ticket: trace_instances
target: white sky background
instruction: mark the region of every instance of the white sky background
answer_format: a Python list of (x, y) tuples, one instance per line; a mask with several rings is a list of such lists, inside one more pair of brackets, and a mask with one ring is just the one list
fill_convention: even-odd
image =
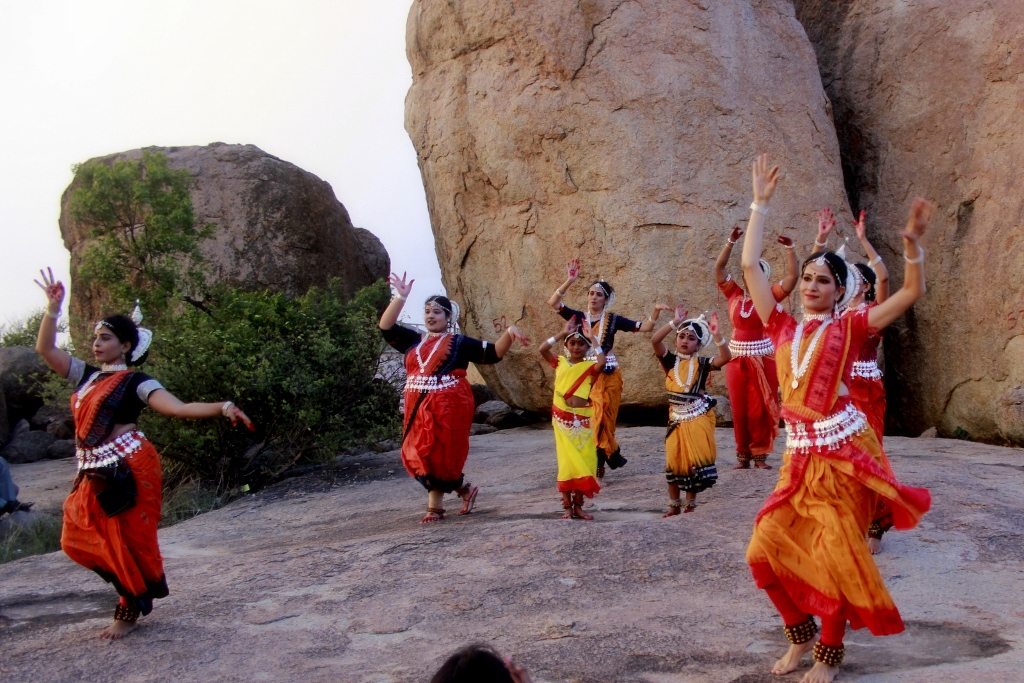
[(69, 260), (58, 230), (59, 197), (72, 178), (71, 165), (97, 156), (145, 146), (204, 145), (212, 142), (251, 143), (328, 181), (357, 226), (369, 229), (382, 240), (398, 273), (408, 269), (420, 296), (443, 292), (415, 152), (403, 126), (405, 95), (412, 81), (403, 40), (410, 0), (173, 0), (47, 0), (20, 2), (0, 1), (0, 323), (21, 317), (46, 303), (41, 291), (31, 282), (47, 264), (67, 285)]

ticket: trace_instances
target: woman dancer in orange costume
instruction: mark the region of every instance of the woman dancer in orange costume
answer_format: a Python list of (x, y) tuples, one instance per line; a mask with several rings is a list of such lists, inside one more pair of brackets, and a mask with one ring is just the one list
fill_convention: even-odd
[[(581, 264), (577, 258), (568, 263), (568, 278), (552, 295), (547, 303), (566, 320), (588, 320), (606, 357), (606, 361), (603, 372), (599, 374), (590, 392), (593, 409), (598, 460), (597, 478), (602, 479), (605, 473), (605, 464), (613, 470), (623, 466), (628, 462), (622, 455), (615, 436), (616, 424), (623, 388), (622, 374), (613, 350), (616, 332), (648, 332), (654, 329), (655, 323), (662, 310), (673, 310), (667, 304), (656, 304), (651, 315), (641, 323), (608, 311), (615, 299), (614, 288), (602, 279), (593, 283), (588, 290), (588, 309), (586, 313), (565, 306), (561, 301), (571, 285), (579, 278)], [(592, 350), (589, 360), (595, 360), (596, 350)]]
[[(854, 629), (867, 626), (875, 636), (902, 632), (905, 628), (864, 540), (880, 497), (888, 502), (896, 528), (912, 528), (931, 505), (928, 490), (901, 485), (887, 468), (876, 435), (849, 395), (853, 363), (870, 336), (891, 323), (925, 293), (921, 241), (933, 208), (923, 199), (915, 200), (903, 235), (906, 272), (903, 287), (884, 303), (846, 317), (838, 316), (838, 305), (846, 293), (847, 271), (845, 261), (833, 252), (816, 252), (803, 264), (799, 287), (805, 315), (799, 323), (778, 304), (758, 263), (763, 246), (763, 228), (769, 201), (779, 180), (778, 167), (770, 168), (765, 154), (753, 164), (754, 201), (742, 256), (742, 266), (756, 310), (777, 349), (778, 372), (783, 394), (782, 414), (787, 428), (787, 447), (778, 485), (758, 515), (746, 556), (757, 585), (766, 591), (784, 619), (791, 648), (774, 666), (773, 673), (784, 674), (796, 669), (802, 656), (813, 649), (815, 664), (802, 680), (808, 683), (831, 683), (844, 656), (843, 639), (847, 620)], [(822, 618), (822, 634), (818, 643), (813, 642), (817, 629), (813, 616)]]
[(469, 363), (492, 364), (499, 362), (517, 339), (525, 346), (530, 342), (513, 324), (493, 344), (460, 334), (458, 326), (459, 310), (457, 304), (438, 294), (427, 299), (424, 309), (425, 334), (396, 323), (415, 281), (391, 274), (389, 282), (397, 293), (380, 318), (379, 327), (385, 340), (405, 356), (407, 375), (404, 406), (405, 411), (402, 450), (402, 461), (409, 474), (428, 490), (428, 507), (422, 523), (437, 522), (444, 517), (443, 495), (454, 492), (462, 498), (461, 516), (473, 511), (479, 488), (464, 480), (463, 469), (469, 452), (469, 436), (474, 410), (474, 398), (465, 374)]
[(150, 376), (128, 369), (145, 361), (152, 334), (138, 325), (142, 319), (138, 305), (131, 319), (123, 315), (109, 316), (95, 324), (92, 351), (99, 368), (87, 364), (56, 347), (56, 327), (65, 293), (62, 283), (41, 271), (43, 282), (35, 281), (46, 293), (49, 302), (38, 333), (36, 350), (53, 370), (77, 388), (70, 400), (74, 417), (78, 473), (71, 493), (65, 501), (61, 545), (68, 557), (114, 585), (120, 597), (112, 625), (101, 631), (100, 638), (120, 639), (136, 628), (139, 616), (150, 614), (154, 600), (169, 595), (157, 535), (162, 499), (162, 475), (158, 452), (135, 425), (141, 411), (147, 406), (164, 415), (185, 419), (225, 417), (235, 426), (240, 420), (251, 430), (255, 429), (248, 417), (231, 401), (214, 403), (182, 403)]
[[(734, 469), (748, 469), (751, 464), (760, 469), (771, 469), (766, 462), (768, 454), (773, 450), (779, 424), (778, 387), (775, 365), (774, 348), (754, 310), (753, 303), (747, 293), (745, 280), (741, 274), (742, 288), (733, 280), (726, 270), (733, 246), (744, 233), (737, 225), (732, 231), (715, 264), (715, 276), (720, 290), (728, 300), (728, 315), (734, 331), (728, 345), (733, 359), (726, 367), (726, 378), (733, 417), (738, 465)], [(792, 292), (797, 280), (797, 261), (793, 242), (789, 237), (779, 236), (778, 241), (787, 251), (787, 275), (771, 289), (776, 301), (781, 302)], [(770, 267), (766, 260), (759, 261), (766, 278), (770, 278)]]

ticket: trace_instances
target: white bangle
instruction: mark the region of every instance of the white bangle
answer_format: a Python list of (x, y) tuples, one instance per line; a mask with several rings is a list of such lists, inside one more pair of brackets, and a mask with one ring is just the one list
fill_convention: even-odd
[(548, 345), (551, 346), (556, 346), (558, 342), (557, 338), (553, 336), (547, 340)]
[(554, 293), (556, 297), (562, 298), (566, 295), (559, 289), (556, 289)]
[(823, 243), (819, 242), (816, 237), (814, 244), (815, 246), (823, 248), (827, 247), (827, 237), (825, 242)]
[(795, 245), (791, 244), (788, 245), (784, 244), (783, 243), (784, 248), (785, 248), (793, 250), (795, 249)]
[(735, 245), (738, 240), (733, 240), (727, 239), (727, 243), (730, 245)]
[(750, 209), (755, 212), (761, 214), (762, 216), (766, 216), (768, 212), (768, 207), (755, 201), (750, 205)]
[(226, 401), (223, 405), (221, 409), (222, 416), (227, 417), (227, 411), (236, 404), (231, 401)]
[(869, 260), (868, 266), (873, 268), (877, 264), (881, 263), (882, 259), (880, 255), (870, 261)]
[(722, 341), (715, 341), (716, 345), (720, 347), (724, 346), (728, 343), (727, 341), (723, 336)]
[(52, 313), (48, 311), (45, 314), (46, 316), (51, 318), (55, 320), (59, 319), (61, 315), (61, 311), (59, 309), (56, 313)]
[(669, 325), (674, 331), (678, 331), (678, 327), (674, 320), (670, 321)]
[(918, 264), (924, 261), (925, 252), (922, 247), (918, 246), (919, 252), (920, 252), (918, 257), (913, 259), (909, 258), (904, 251), (904, 258), (908, 264)]
[(408, 297), (398, 294), (393, 297), (393, 300), (406, 301)]

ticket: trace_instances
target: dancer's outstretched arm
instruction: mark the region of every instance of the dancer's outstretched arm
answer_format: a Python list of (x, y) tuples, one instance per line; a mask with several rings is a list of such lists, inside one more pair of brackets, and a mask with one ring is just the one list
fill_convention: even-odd
[(881, 257), (866, 236), (866, 212), (862, 210), (855, 225), (857, 235), (869, 259), (868, 265), (873, 269), (876, 275), (875, 292), (875, 301), (880, 304), (888, 298), (889, 290), (889, 278), (888, 271)]
[(149, 396), (147, 402), (148, 406), (160, 414), (181, 419), (196, 419), (211, 418), (223, 415), (230, 420), (232, 426), (237, 426), (238, 422), (242, 422), (250, 431), (255, 431), (255, 426), (247, 415), (231, 401), (208, 403), (184, 403), (164, 388), (153, 391)]
[(735, 244), (743, 234), (742, 229), (737, 225), (732, 230), (715, 263), (715, 274), (716, 282), (719, 286), (727, 281), (728, 275), (726, 267), (731, 256), (732, 250)]
[(868, 313), (869, 327), (881, 329), (887, 326), (908, 309), (926, 292), (926, 287), (923, 268), (924, 252), (919, 243), (927, 228), (934, 207), (923, 198), (916, 198), (909, 212), (906, 230), (900, 232), (904, 239), (904, 256), (906, 263), (903, 286), (885, 301), (877, 306), (871, 308)]
[(792, 238), (784, 235), (779, 235), (776, 241), (785, 248), (787, 257), (787, 271), (785, 277), (781, 280), (780, 285), (786, 294), (790, 294), (795, 287), (798, 277), (798, 263)]
[(397, 295), (393, 298), (381, 317), (379, 323), (379, 328), (383, 330), (390, 330), (396, 325), (405, 303), (411, 291), (414, 279), (406, 282), (406, 272), (400, 279), (395, 273), (391, 273), (389, 277), (389, 285), (395, 288)]
[(663, 357), (669, 352), (663, 340), (672, 332), (678, 330), (678, 326), (684, 321), (688, 312), (681, 305), (675, 307), (675, 317), (671, 322), (655, 332), (651, 339), (652, 346), (658, 359)]
[(763, 230), (769, 202), (779, 180), (779, 166), (769, 167), (767, 154), (762, 154), (755, 159), (752, 169), (752, 180), (754, 199), (743, 248), (741, 263), (748, 292), (763, 323), (767, 322), (776, 303), (769, 281), (760, 267), (759, 261), (763, 251)]
[(656, 303), (651, 314), (647, 319), (643, 321), (638, 331), (641, 332), (649, 332), (655, 328), (657, 319), (660, 315), (661, 311), (671, 311), (672, 307), (663, 303)]
[(57, 321), (60, 317), (62, 303), (66, 293), (62, 282), (56, 280), (51, 269), (47, 268), (46, 272), (40, 270), (42, 282), (35, 280), (36, 284), (42, 288), (48, 299), (47, 309), (41, 321), (37, 337), (36, 352), (42, 357), (49, 367), (61, 377), (67, 378), (70, 368), (72, 358), (70, 354), (56, 346)]
[(571, 317), (565, 324), (561, 332), (542, 342), (539, 347), (539, 352), (544, 359), (553, 366), (557, 366), (557, 361), (555, 353), (552, 350), (555, 346), (563, 341), (568, 335), (574, 331), (578, 323), (575, 317)]
[(514, 342), (518, 340), (524, 347), (530, 345), (530, 340), (514, 325), (510, 325), (494, 344), (495, 348), (495, 352), (498, 358), (503, 358)]
[(567, 266), (567, 280), (561, 285), (556, 290), (549, 299), (548, 303), (556, 312), (561, 310), (562, 305), (561, 301), (572, 284), (578, 279), (580, 270), (580, 263), (579, 259), (572, 259)]

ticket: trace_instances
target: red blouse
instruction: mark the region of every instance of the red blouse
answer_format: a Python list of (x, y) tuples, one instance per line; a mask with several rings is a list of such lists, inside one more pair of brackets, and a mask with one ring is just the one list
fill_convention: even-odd
[[(754, 307), (753, 301), (748, 298), (744, 301), (744, 291), (727, 275), (727, 280), (718, 286), (720, 291), (727, 297), (729, 318), (733, 328), (732, 338), (738, 341), (757, 341), (768, 337)], [(771, 288), (776, 301), (781, 302), (788, 296), (779, 283)]]

